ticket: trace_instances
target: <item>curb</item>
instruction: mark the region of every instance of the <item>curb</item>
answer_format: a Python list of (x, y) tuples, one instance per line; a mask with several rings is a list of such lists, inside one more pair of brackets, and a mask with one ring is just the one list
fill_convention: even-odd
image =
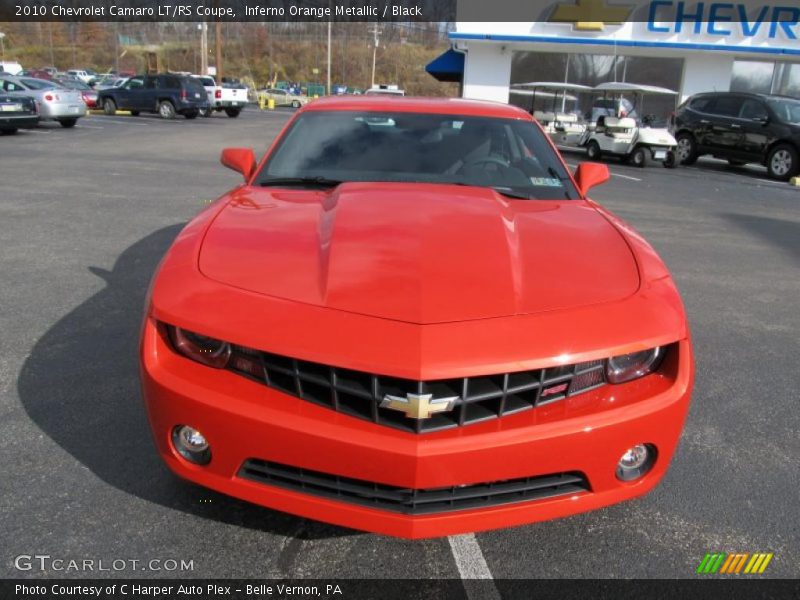
[[(87, 115), (99, 115), (106, 116), (103, 110), (99, 109), (90, 109), (87, 111)], [(121, 110), (117, 110), (114, 116), (123, 115), (131, 115), (130, 111)]]

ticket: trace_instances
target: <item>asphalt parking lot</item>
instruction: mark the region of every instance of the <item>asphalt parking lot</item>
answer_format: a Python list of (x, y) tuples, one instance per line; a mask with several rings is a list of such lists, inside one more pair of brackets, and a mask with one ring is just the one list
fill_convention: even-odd
[[(163, 121), (156, 117), (88, 116), (70, 131), (51, 124), (0, 139), (0, 244), (0, 331), (0, 450), (2, 457), (0, 575), (7, 577), (69, 576), (192, 577), (447, 578), (471, 575), (499, 578), (618, 577), (691, 578), (706, 552), (772, 552), (775, 556), (763, 577), (800, 578), (800, 427), (798, 357), (800, 315), (800, 189), (767, 180), (759, 168), (734, 169), (715, 161), (669, 171), (657, 165), (644, 170), (609, 162), (613, 177), (592, 196), (631, 223), (660, 251), (682, 291), (693, 332), (698, 376), (692, 406), (672, 468), (656, 491), (639, 500), (556, 521), (450, 539), (406, 541), (355, 532), (263, 509), (178, 481), (163, 467), (154, 449), (138, 389), (136, 349), (145, 291), (158, 261), (186, 220), (241, 179), (218, 163), (222, 147), (249, 146), (262, 153), (291, 113), (248, 110), (235, 120), (219, 114), (210, 119)], [(65, 559), (193, 560), (194, 571), (64, 572), (14, 569), (14, 556), (41, 553)], [(576, 164), (582, 157), (567, 153), (567, 163)]]

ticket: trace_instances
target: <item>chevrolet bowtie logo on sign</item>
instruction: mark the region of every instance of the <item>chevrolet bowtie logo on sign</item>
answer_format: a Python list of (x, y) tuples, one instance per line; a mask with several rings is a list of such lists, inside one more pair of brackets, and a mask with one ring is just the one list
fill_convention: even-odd
[(407, 417), (415, 419), (425, 419), (430, 418), (435, 413), (451, 411), (458, 397), (450, 397), (433, 399), (433, 394), (421, 394), (407, 393), (406, 397), (394, 396), (388, 394), (384, 396), (380, 406), (405, 413)]
[(698, 567), (695, 573), (702, 574), (762, 574), (773, 557), (773, 553), (732, 553), (728, 554), (724, 553), (715, 553), (713, 554), (707, 553)]
[(606, 0), (576, 0), (576, 4), (562, 4), (556, 7), (549, 20), (551, 22), (558, 22), (573, 23), (573, 29), (581, 31), (603, 31), (605, 24), (621, 24), (627, 21), (633, 11), (630, 6), (610, 6), (606, 4)]

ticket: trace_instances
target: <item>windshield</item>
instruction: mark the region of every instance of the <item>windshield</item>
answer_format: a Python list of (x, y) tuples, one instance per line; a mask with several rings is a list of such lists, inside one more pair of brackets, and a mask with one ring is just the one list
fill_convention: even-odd
[(768, 99), (768, 103), (779, 119), (785, 122), (797, 124), (800, 124), (800, 101), (789, 99), (776, 99)]
[(580, 197), (565, 168), (541, 131), (532, 121), (442, 114), (332, 111), (301, 114), (283, 137), (255, 180), (259, 185), (302, 184), (335, 184), (339, 182), (402, 182), (452, 184), (492, 188), (505, 195), (528, 199), (571, 199)]

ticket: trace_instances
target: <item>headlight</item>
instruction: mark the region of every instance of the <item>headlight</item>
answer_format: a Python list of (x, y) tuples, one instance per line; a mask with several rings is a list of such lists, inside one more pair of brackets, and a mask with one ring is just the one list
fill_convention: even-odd
[(616, 384), (627, 382), (644, 376), (658, 369), (663, 359), (665, 352), (664, 346), (651, 349), (609, 358), (606, 364), (606, 379), (609, 383)]
[(228, 363), (231, 353), (231, 347), (229, 343), (192, 332), (178, 327), (168, 326), (169, 337), (175, 350), (181, 354), (204, 365), (216, 368), (224, 368)]

